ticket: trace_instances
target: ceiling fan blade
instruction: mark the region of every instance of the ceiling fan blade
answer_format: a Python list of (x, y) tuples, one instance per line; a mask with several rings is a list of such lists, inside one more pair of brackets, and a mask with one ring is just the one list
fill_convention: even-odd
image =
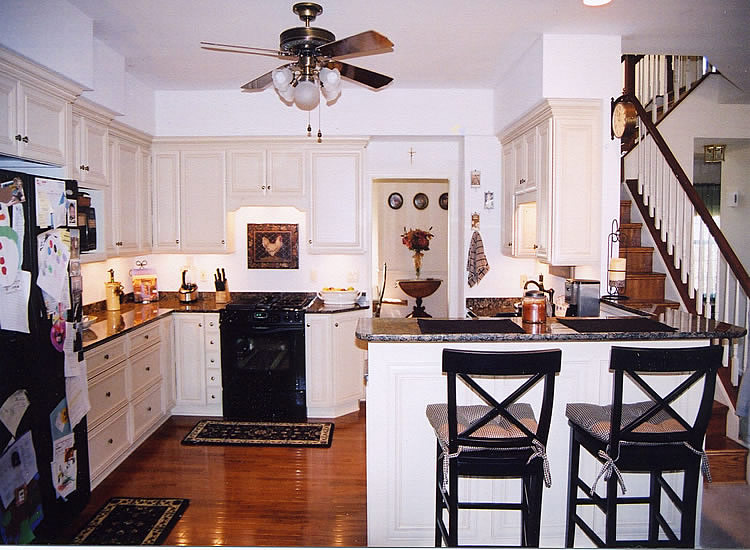
[(370, 30), (322, 45), (317, 48), (317, 52), (327, 57), (334, 58), (352, 54), (359, 55), (379, 50), (385, 50), (393, 47), (393, 43), (385, 36), (375, 31)]
[(278, 57), (288, 56), (288, 53), (277, 50), (263, 48), (259, 48), (246, 46), (216, 43), (201, 41), (201, 48), (210, 50), (236, 53), (240, 53)]
[(394, 79), (388, 76), (342, 62), (338, 61), (332, 61), (327, 64), (329, 68), (336, 68), (340, 71), (341, 76), (368, 86), (374, 89), (380, 88), (390, 83)]
[(257, 78), (241, 86), (241, 89), (248, 91), (253, 91), (260, 90), (264, 89), (271, 84), (273, 80), (272, 75), (272, 71), (268, 71), (270, 72), (264, 74)]

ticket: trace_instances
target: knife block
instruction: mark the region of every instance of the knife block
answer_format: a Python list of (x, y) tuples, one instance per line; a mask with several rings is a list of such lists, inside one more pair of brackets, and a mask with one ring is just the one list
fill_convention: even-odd
[(227, 288), (227, 290), (221, 291), (216, 291), (215, 294), (215, 302), (218, 303), (227, 303), (231, 301), (230, 293)]

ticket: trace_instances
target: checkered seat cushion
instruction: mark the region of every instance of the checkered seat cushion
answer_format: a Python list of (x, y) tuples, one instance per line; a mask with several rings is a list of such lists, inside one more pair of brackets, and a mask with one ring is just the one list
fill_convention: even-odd
[[(505, 418), (499, 415), (470, 435), (474, 437), (499, 438), (507, 438), (526, 437), (524, 433)], [(436, 434), (443, 449), (448, 449), (448, 415), (447, 404), (429, 404), (426, 409), (426, 415)], [(468, 405), (466, 406), (457, 406), (457, 430), (459, 434), (467, 428), (474, 422), (492, 410), (492, 407), (485, 405)], [(510, 405), (507, 409), (510, 414), (533, 433), (536, 433), (537, 424), (532, 407), (524, 402)], [(464, 451), (472, 451), (482, 450), (482, 447), (463, 447)]]
[[(587, 403), (569, 403), (566, 407), (566, 415), (569, 420), (596, 438), (605, 442), (609, 440), (610, 429), (611, 405), (599, 405)], [(652, 417), (635, 428), (633, 432), (650, 433), (661, 433), (684, 432), (684, 427), (664, 410), (661, 410)], [(654, 403), (650, 401), (640, 402), (622, 405), (621, 429), (646, 412)], [(633, 444), (633, 442), (623, 441), (623, 444)]]

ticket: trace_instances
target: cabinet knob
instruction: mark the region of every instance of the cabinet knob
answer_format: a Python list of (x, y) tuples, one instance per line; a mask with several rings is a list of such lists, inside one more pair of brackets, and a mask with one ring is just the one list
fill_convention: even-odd
[(211, 396), (211, 399), (216, 399), (216, 397), (213, 393)]
[(150, 370), (150, 366), (146, 366), (145, 369), (148, 373)]
[(105, 396), (109, 398), (110, 396), (111, 398), (111, 392), (109, 391), (108, 390), (105, 394)]
[(214, 343), (214, 341), (212, 340), (210, 340), (210, 345), (213, 345)]
[(265, 190), (266, 188), (266, 187), (264, 184), (262, 187), (261, 185), (261, 190)]
[(267, 187), (267, 190), (271, 190), (271, 186), (269, 184)]
[(508, 246), (512, 246), (512, 242), (508, 242), (507, 245)]
[(22, 136), (19, 134), (18, 134), (14, 136), (14, 138), (16, 141), (20, 141), (22, 140)]
[(85, 164), (84, 166), (83, 164), (79, 166), (80, 171), (81, 170), (85, 170)]
[(225, 244), (225, 240), (223, 238), (221, 241), (222, 246), (223, 245)]
[(144, 339), (148, 340), (149, 339), (149, 335), (145, 335), (144, 338)]
[(25, 142), (23, 143), (28, 143), (29, 141), (29, 140), (28, 136), (24, 136), (21, 141)]
[(312, 239), (309, 239), (308, 242), (311, 246), (313, 243)]
[(211, 364), (215, 363), (215, 360), (214, 359), (210, 359), (210, 363), (213, 363)]
[(152, 411), (152, 407), (150, 405), (148, 408), (147, 406), (147, 411), (150, 412)]
[(340, 326), (339, 325), (339, 323), (337, 322), (333, 325), (336, 327)]
[(85, 171), (90, 171), (90, 169), (89, 165), (86, 165), (85, 167)]
[(215, 381), (215, 376), (211, 376), (210, 379), (211, 381)]
[(178, 243), (180, 242), (178, 238), (176, 241), (175, 239), (176, 244), (180, 244)]
[(522, 185), (526, 183), (526, 179), (523, 179), (523, 178), (519, 180), (519, 185)]
[(535, 250), (539, 248), (538, 245), (534, 244), (533, 246), (533, 250), (534, 248)]
[(108, 440), (108, 444), (111, 444), (109, 445), (113, 444), (113, 439), (111, 438), (109, 439)]
[(104, 357), (105, 360), (108, 360), (109, 358), (109, 354), (105, 354)]
[(213, 327), (214, 326), (214, 322), (210, 321), (209, 324), (210, 327)]

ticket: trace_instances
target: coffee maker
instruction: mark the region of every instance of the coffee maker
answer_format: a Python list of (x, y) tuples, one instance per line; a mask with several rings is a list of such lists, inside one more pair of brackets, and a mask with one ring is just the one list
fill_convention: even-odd
[(566, 317), (598, 317), (600, 313), (600, 282), (596, 280), (576, 279), (566, 279), (565, 284), (565, 300), (567, 306)]

